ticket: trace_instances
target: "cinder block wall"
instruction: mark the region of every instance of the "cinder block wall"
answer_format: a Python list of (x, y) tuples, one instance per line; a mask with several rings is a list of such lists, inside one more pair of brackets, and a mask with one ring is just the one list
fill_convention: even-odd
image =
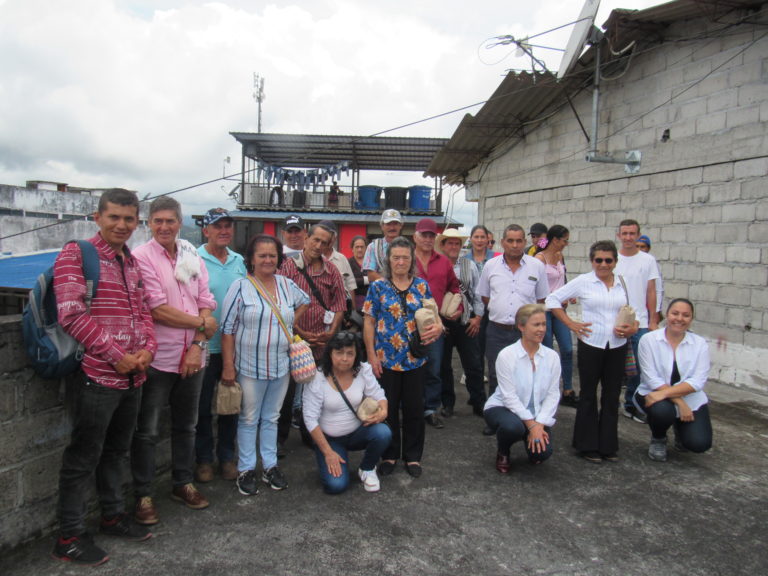
[[(480, 179), (480, 219), (498, 236), (507, 224), (518, 223), (526, 227), (536, 221), (567, 226), (572, 234), (566, 257), (570, 277), (589, 270), (587, 247), (597, 239), (615, 239), (616, 227), (623, 218), (635, 218), (653, 241), (652, 252), (660, 262), (665, 282), (665, 299), (688, 296), (697, 306), (694, 329), (711, 340), (714, 379), (768, 393), (768, 363), (761, 361), (768, 349), (768, 97), (768, 38), (761, 38), (765, 28), (744, 24), (719, 33), (720, 25), (697, 20), (675, 24), (666, 33), (666, 38), (691, 39), (642, 48), (620, 80), (602, 82), (599, 150), (623, 157), (624, 150), (639, 149), (643, 155), (640, 174), (627, 177), (621, 165), (586, 163), (584, 159), (588, 144), (568, 106), (522, 140), (501, 146), (508, 151), (490, 164), (479, 166), (467, 180)], [(583, 91), (573, 100), (585, 126), (591, 122), (591, 91)], [(661, 137), (668, 128), (670, 137), (665, 143)]]
[[(66, 384), (42, 379), (36, 376), (28, 364), (22, 341), (20, 316), (0, 316), (0, 554), (26, 541), (49, 533), (55, 528), (59, 473), (62, 453), (68, 442), (71, 427), (66, 407)], [(163, 440), (158, 448), (159, 471), (167, 470), (170, 460), (167, 419), (164, 417)], [(95, 497), (92, 493), (90, 505), (95, 506)], [(126, 474), (126, 489), (130, 479)]]

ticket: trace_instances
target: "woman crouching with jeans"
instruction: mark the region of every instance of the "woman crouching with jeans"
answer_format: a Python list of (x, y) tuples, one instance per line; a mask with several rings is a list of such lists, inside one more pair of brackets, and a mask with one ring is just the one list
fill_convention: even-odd
[[(361, 362), (361, 345), (356, 335), (350, 332), (339, 332), (331, 338), (325, 349), (320, 368), (314, 380), (305, 387), (303, 397), (303, 414), (305, 423), (314, 441), (317, 461), (322, 483), (326, 492), (330, 494), (343, 493), (349, 485), (348, 451), (361, 450), (365, 451), (358, 470), (358, 475), (366, 491), (373, 492), (380, 490), (376, 467), (382, 454), (391, 442), (391, 431), (385, 422), (388, 412), (388, 404), (383, 390), (378, 383), (369, 364)], [(361, 421), (357, 414), (361, 403), (369, 397), (378, 403), (378, 410)]]

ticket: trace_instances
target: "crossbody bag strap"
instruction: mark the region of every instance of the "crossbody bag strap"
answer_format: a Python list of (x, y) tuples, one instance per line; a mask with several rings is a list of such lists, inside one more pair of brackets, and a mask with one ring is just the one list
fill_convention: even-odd
[(325, 310), (329, 310), (324, 301), (317, 287), (306, 270), (306, 262), (304, 267), (297, 267), (300, 272), (305, 278), (307, 281), (313, 294), (320, 304)]
[(265, 288), (260, 284), (262, 283), (249, 275), (247, 277), (260, 295), (267, 303), (271, 308), (279, 323), (285, 333), (289, 343), (292, 342), (293, 339), (279, 310), (275, 304), (266, 292)]
[(628, 306), (630, 305), (628, 294), (628, 292), (624, 279), (622, 275), (618, 275), (621, 284), (625, 292), (626, 301)]
[(331, 369), (331, 377), (334, 385), (336, 389), (340, 394), (348, 407), (356, 417), (357, 419), (362, 421), (357, 414), (357, 413), (353, 407), (342, 389), (335, 375)]

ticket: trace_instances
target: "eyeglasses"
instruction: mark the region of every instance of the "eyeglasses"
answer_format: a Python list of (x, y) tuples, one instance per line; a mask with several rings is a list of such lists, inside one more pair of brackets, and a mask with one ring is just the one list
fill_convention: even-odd
[(594, 262), (598, 264), (606, 263), (607, 264), (611, 264), (616, 260), (613, 258), (594, 258), (593, 261)]

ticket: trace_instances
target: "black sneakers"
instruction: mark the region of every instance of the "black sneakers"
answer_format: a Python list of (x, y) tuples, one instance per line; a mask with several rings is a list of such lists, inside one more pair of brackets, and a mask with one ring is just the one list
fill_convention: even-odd
[(82, 565), (95, 566), (101, 565), (110, 559), (106, 552), (94, 544), (90, 536), (86, 533), (78, 536), (74, 536), (67, 538), (60, 538), (57, 540), (52, 553), (53, 557), (63, 561), (67, 561)]
[(262, 481), (268, 485), (274, 490), (282, 490), (288, 487), (288, 483), (280, 470), (277, 466), (273, 466), (273, 467), (263, 472)]
[(256, 472), (253, 470), (247, 470), (247, 471), (240, 473), (236, 481), (236, 483), (238, 490), (242, 495), (249, 496), (253, 496), (258, 494), (257, 479)]
[(120, 514), (112, 518), (101, 517), (100, 532), (105, 535), (121, 537), (131, 541), (143, 541), (152, 537), (152, 534), (147, 527), (138, 524), (126, 514)]

